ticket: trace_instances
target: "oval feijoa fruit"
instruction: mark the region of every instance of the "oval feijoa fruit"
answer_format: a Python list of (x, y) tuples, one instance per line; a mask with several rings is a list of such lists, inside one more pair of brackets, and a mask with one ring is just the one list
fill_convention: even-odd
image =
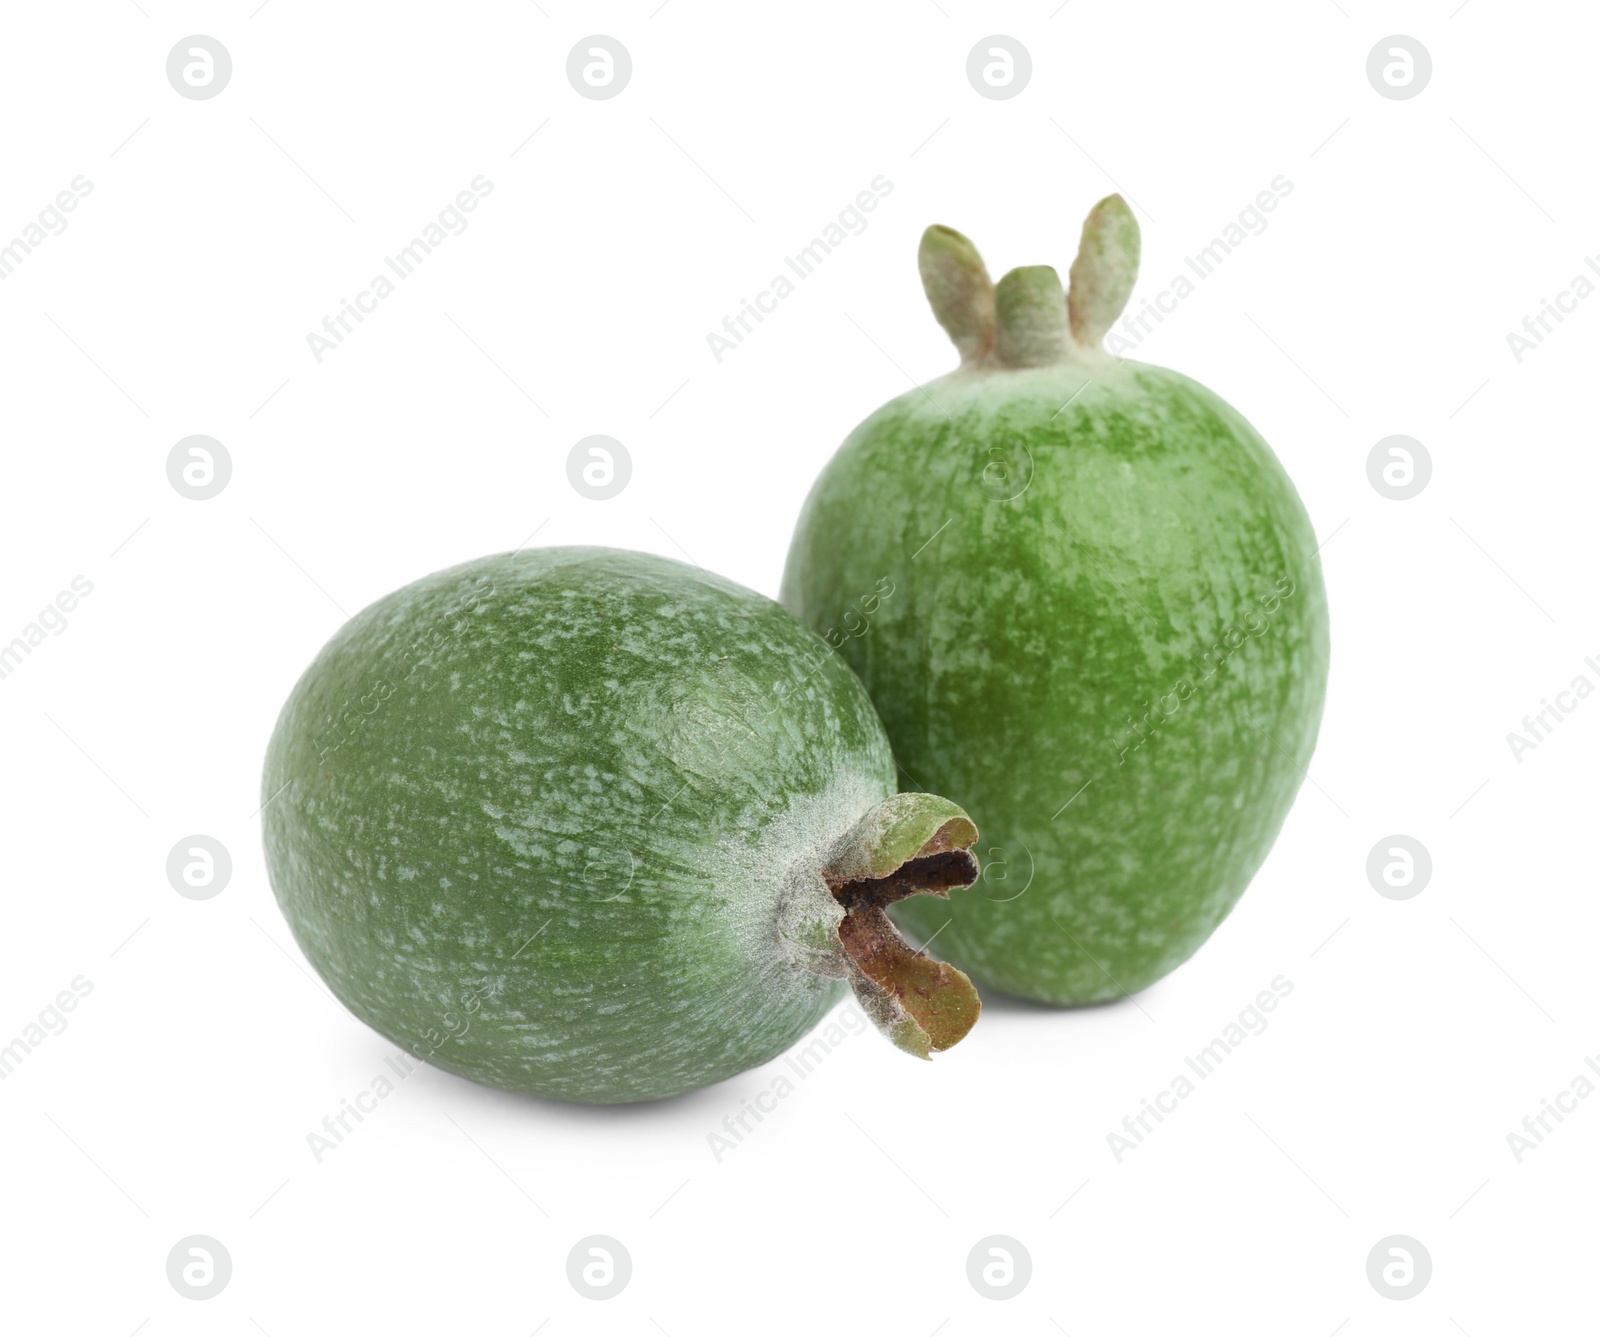
[(960, 972), (909, 949), (891, 927), (884, 906), (919, 891), (941, 896), (976, 877), (972, 824), (955, 805), (927, 795), (894, 795), (895, 767), (879, 721), (853, 672), (823, 641), (774, 602), (706, 572), (644, 554), (575, 547), (529, 551), (478, 560), (422, 579), (363, 610), (329, 642), (289, 695), (268, 748), (263, 784), (266, 857), (273, 889), (300, 946), (341, 1002), (380, 1033), (427, 1061), (488, 1085), (573, 1100), (615, 1103), (664, 1097), (730, 1076), (775, 1056), (811, 1029), (850, 981), (869, 1013), (900, 1047), (923, 1056), (956, 1042), (977, 1017), (977, 996)]
[(918, 259), (929, 301), (963, 356), (959, 370), (891, 401), (854, 430), (814, 486), (793, 536), (781, 598), (837, 645), (867, 686), (910, 781), (960, 801), (984, 832), (986, 876), (933, 918), (911, 901), (896, 916), (923, 934), (941, 927), (940, 954), (1002, 991), (1059, 1004), (1097, 1002), (1143, 988), (1192, 955), (1233, 906), (1269, 851), (1306, 770), (1320, 723), (1328, 658), (1327, 608), (1314, 537), (1296, 491), (1270, 448), (1236, 410), (1179, 373), (1114, 357), (1100, 343), (1130, 295), (1138, 262), (1139, 227), (1116, 195), (1090, 213), (1066, 297), (1053, 268), (1018, 268), (993, 286), (975, 248), (953, 229), (929, 228)]

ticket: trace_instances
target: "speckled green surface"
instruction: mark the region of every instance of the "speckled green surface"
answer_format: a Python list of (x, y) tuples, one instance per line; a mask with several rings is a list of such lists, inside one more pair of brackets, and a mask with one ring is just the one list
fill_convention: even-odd
[(1174, 372), (1078, 349), (1064, 362), (1036, 368), (967, 367), (888, 403), (853, 432), (817, 482), (802, 512), (786, 569), (782, 601), (839, 646), (870, 691), (904, 770), (901, 785), (947, 795), (973, 815), (986, 877), (944, 905), (906, 901), (894, 914), (914, 932), (931, 933), (954, 914), (936, 949), (983, 985), (1043, 1001), (1085, 1004), (1142, 989), (1193, 954), (1233, 906), (1266, 856), (1299, 787), (1320, 723), (1328, 656), (1327, 611), (1315, 540), (1299, 498), (1275, 456), (1243, 417), (1203, 387)]
[(842, 913), (815, 876), (820, 855), (897, 786), (887, 742), (858, 681), (818, 638), (775, 603), (723, 579), (665, 559), (595, 548), (560, 548), (491, 557), (429, 576), (371, 605), (336, 634), (292, 691), (270, 743), (263, 781), (265, 844), (273, 889), (300, 946), (340, 1000), (380, 1033), (439, 1066), (491, 1085), (574, 1100), (617, 1102), (663, 1097), (730, 1076), (775, 1056), (810, 1029), (839, 996), (841, 984), (806, 961)]

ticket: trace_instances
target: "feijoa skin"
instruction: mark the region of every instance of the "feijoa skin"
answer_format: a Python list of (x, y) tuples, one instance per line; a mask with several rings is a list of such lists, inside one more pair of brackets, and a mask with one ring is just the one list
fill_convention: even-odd
[(373, 1029), (427, 1061), (486, 1085), (575, 1101), (626, 1102), (673, 1096), (768, 1061), (804, 1035), (835, 1002), (846, 980), (897, 1045), (922, 1056), (955, 1043), (977, 1017), (977, 996), (963, 975), (910, 949), (889, 925), (884, 906), (919, 891), (941, 896), (975, 878), (972, 824), (955, 805), (927, 795), (897, 795), (890, 747), (862, 687), (841, 657), (776, 603), (711, 574), (656, 557), (596, 548), (560, 548), (489, 557), (425, 577), (368, 607), (335, 635), (292, 690), (268, 747), (263, 783), (265, 845), (271, 884), (297, 942), (336, 996)]
[(1142, 990), (1194, 954), (1236, 903), (1269, 851), (1303, 779), (1319, 729), (1329, 657), (1328, 614), (1314, 536), (1300, 499), (1276, 456), (1243, 416), (1204, 387), (1175, 372), (1111, 356), (1100, 344), (1132, 290), (1140, 239), (1131, 211), (1114, 195), (1089, 215), (1067, 297), (1051, 268), (1019, 268), (993, 286), (973, 245), (953, 229), (929, 228), (919, 260), (928, 298), (963, 355), (959, 370), (889, 402), (853, 431), (814, 486), (797, 523), (781, 600), (840, 647), (870, 692), (909, 782), (959, 801), (984, 833), (985, 880), (931, 915), (912, 901), (896, 917), (915, 933), (941, 928), (936, 950), (987, 987), (1048, 1003), (1086, 1004)]

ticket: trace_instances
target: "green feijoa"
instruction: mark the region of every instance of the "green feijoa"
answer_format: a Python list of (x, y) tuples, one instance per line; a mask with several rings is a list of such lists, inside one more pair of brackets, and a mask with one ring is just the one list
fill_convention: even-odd
[(592, 1103), (669, 1097), (770, 1060), (817, 1024), (848, 980), (870, 1014), (901, 1048), (923, 1056), (957, 1042), (977, 1017), (978, 998), (963, 974), (910, 949), (893, 930), (884, 907), (918, 891), (941, 896), (975, 878), (974, 827), (957, 806), (929, 795), (896, 795), (891, 750), (864, 691), (844, 660), (778, 604), (704, 571), (644, 554), (571, 547), (492, 556), (428, 576), (371, 605), (337, 632), (291, 692), (269, 745), (263, 779), (265, 845), (271, 884), (299, 945), (338, 998), (371, 1027), (424, 1060), (487, 1085)]
[(798, 521), (783, 582), (782, 602), (835, 643), (866, 684), (907, 776), (965, 806), (984, 833), (985, 879), (933, 915), (911, 901), (896, 913), (910, 929), (940, 932), (939, 953), (998, 990), (1057, 1004), (1091, 1003), (1145, 988), (1194, 953), (1239, 899), (1272, 845), (1304, 775), (1320, 725), (1329, 652), (1327, 607), (1314, 536), (1297, 493), (1273, 452), (1238, 411), (1181, 374), (1118, 357), (1101, 346), (1134, 287), (1140, 231), (1124, 201), (1112, 195), (1088, 216), (1066, 296), (1053, 268), (1018, 268), (993, 285), (972, 243), (951, 228), (929, 228), (918, 257), (928, 299), (963, 356), (958, 370), (885, 404), (852, 433), (816, 482)]

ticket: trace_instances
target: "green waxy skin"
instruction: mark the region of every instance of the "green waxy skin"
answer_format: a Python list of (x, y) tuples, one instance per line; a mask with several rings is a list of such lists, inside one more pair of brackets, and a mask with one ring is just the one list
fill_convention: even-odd
[(942, 928), (936, 950), (984, 985), (1051, 1004), (1088, 1004), (1141, 990), (1192, 955), (1233, 907), (1269, 851), (1298, 789), (1317, 737), (1327, 671), (1329, 623), (1315, 540), (1300, 500), (1274, 454), (1243, 417), (1205, 388), (1172, 371), (1111, 357), (1098, 344), (1131, 290), (1139, 243), (1132, 213), (1114, 196), (1090, 215), (1067, 302), (1052, 270), (1018, 269), (992, 289), (972, 244), (949, 229), (929, 229), (920, 263), (931, 301), (964, 356), (960, 370), (886, 404), (851, 433), (806, 500), (789, 555), (781, 601), (838, 645), (870, 691), (909, 784), (951, 796), (983, 831), (984, 881), (937, 907), (908, 900), (895, 917), (915, 934)]
[(340, 1000), (377, 1031), (429, 1062), (487, 1085), (572, 1100), (610, 1103), (662, 1098), (731, 1076), (777, 1055), (817, 1024), (848, 981), (896, 1044), (921, 1055), (955, 1042), (977, 1014), (976, 996), (960, 973), (869, 934), (933, 1001), (877, 984), (840, 945), (844, 909), (833, 888), (854, 877), (857, 898), (874, 855), (936, 896), (975, 877), (971, 825), (959, 808), (929, 796), (897, 796), (889, 745), (860, 684), (839, 656), (777, 604), (721, 578), (663, 559), (596, 548), (567, 548), (490, 557), (429, 576), (371, 605), (335, 635), (291, 692), (269, 746), (263, 780), (265, 843), (271, 883), (300, 947)]

